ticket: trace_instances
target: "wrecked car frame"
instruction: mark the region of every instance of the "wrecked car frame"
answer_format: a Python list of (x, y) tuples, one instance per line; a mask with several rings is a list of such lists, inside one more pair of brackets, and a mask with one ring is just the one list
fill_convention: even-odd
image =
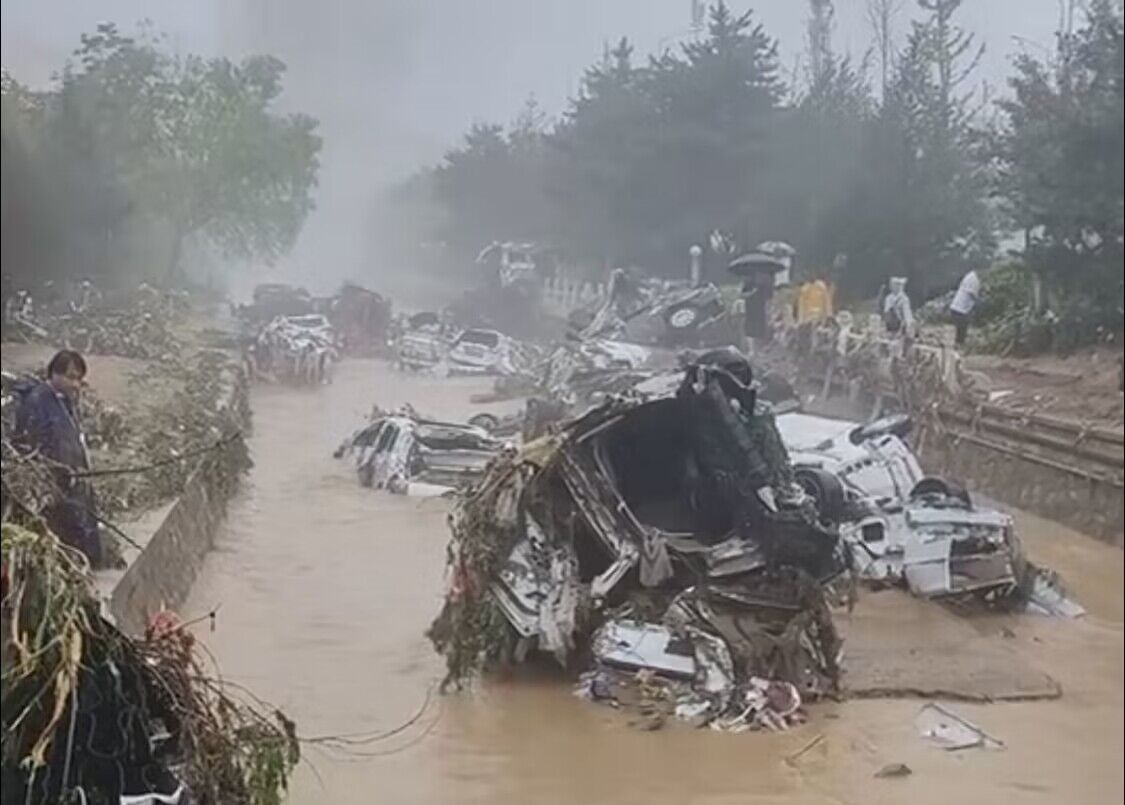
[(335, 458), (351, 458), (361, 485), (414, 496), (440, 495), (480, 478), (489, 462), (503, 448), (503, 443), (491, 437), (480, 428), (422, 418), (406, 413), (372, 417), (370, 422), (347, 438), (334, 452)]
[[(499, 459), (476, 487), (463, 496), (451, 517), (452, 539), (449, 551), (449, 588), (445, 605), (429, 634), (449, 666), (449, 681), (459, 681), (476, 670), (541, 651), (569, 665), (602, 625), (639, 621), (654, 640), (687, 640), (700, 651), (709, 640), (720, 640), (732, 657), (734, 673), (723, 696), (733, 701), (749, 677), (779, 678), (817, 696), (837, 687), (840, 641), (833, 627), (822, 585), (844, 569), (834, 532), (821, 528), (809, 514), (810, 499), (794, 484), (776, 484), (777, 510), (746, 525), (739, 510), (721, 511), (720, 498), (710, 497), (708, 511), (695, 496), (694, 453), (698, 445), (691, 423), (698, 419), (691, 409), (713, 390), (706, 384), (663, 399), (615, 398), (564, 425), (556, 434), (527, 443), (517, 454)], [(726, 710), (717, 698), (709, 706), (713, 716)], [(594, 649), (597, 664), (613, 664)]]
[(925, 475), (916, 456), (902, 439), (910, 425), (906, 417), (891, 417), (866, 425), (791, 412), (778, 418), (778, 425), (796, 465), (829, 472), (841, 481), (845, 495), (833, 505), (840, 522), (841, 537), (850, 548), (854, 568), (860, 577), (871, 581), (904, 583), (916, 595), (931, 597), (989, 592), (1005, 595), (1016, 591), (1022, 557), (1012, 518), (1003, 512), (975, 505), (966, 492), (954, 483)]

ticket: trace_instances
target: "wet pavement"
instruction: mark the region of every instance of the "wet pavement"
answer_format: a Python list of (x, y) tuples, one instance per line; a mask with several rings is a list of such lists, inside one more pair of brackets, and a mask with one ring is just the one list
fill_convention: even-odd
[[(254, 389), (253, 469), (183, 613), (189, 618), (220, 605), (217, 631), (205, 637), (227, 678), (248, 686), (295, 717), (303, 736), (389, 730), (409, 721), (430, 698), (420, 717), (397, 735), (357, 747), (353, 757), (328, 756), (311, 747), (294, 781), (290, 802), (345, 805), (374, 803), (754, 803), (903, 803), (1119, 803), (1123, 796), (1123, 553), (1038, 518), (1019, 517), (1024, 540), (1034, 557), (1060, 571), (1090, 615), (1078, 623), (1028, 616), (983, 616), (968, 621), (975, 635), (999, 641), (1056, 680), (1064, 692), (1057, 700), (986, 704), (957, 703), (951, 706), (1007, 744), (1006, 751), (943, 752), (917, 737), (912, 722), (923, 700), (862, 700), (813, 706), (809, 723), (785, 734), (724, 734), (672, 726), (656, 732), (638, 731), (619, 713), (578, 700), (564, 675), (541, 671), (483, 685), (471, 692), (441, 696), (431, 693), (444, 668), (423, 633), (441, 603), (447, 502), (412, 499), (361, 489), (348, 465), (331, 459), (331, 451), (377, 401), (383, 408), (410, 401), (420, 412), (454, 419), (498, 406), (470, 406), (469, 395), (491, 387), (488, 380), (446, 380), (399, 374), (380, 362), (348, 361), (340, 365), (334, 385), (315, 389), (261, 387)], [(863, 601), (852, 618), (882, 617), (895, 608), (894, 590)], [(902, 779), (877, 779), (873, 774), (889, 763), (906, 763), (914, 773)], [(881, 626), (890, 642), (904, 629), (892, 619)], [(972, 641), (966, 641), (966, 662), (973, 662)]]

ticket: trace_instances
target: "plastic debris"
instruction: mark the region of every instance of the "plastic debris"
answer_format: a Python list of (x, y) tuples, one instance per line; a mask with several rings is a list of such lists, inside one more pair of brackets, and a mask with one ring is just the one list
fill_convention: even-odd
[(899, 778), (909, 776), (913, 773), (911, 768), (905, 764), (901, 763), (891, 763), (884, 766), (872, 775), (877, 778), (885, 779), (890, 778)]
[(970, 748), (1005, 749), (1003, 742), (987, 734), (984, 730), (948, 709), (937, 703), (927, 703), (920, 711), (915, 720), (915, 724), (921, 737), (925, 738), (941, 748), (952, 751)]

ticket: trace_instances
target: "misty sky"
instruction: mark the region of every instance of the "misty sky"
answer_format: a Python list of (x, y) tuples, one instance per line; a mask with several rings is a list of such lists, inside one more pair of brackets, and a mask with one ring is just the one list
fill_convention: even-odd
[[(326, 146), (317, 209), (293, 259), (303, 263), (329, 255), (350, 273), (373, 251), (364, 237), (364, 222), (379, 187), (438, 157), (474, 121), (510, 122), (531, 93), (548, 113), (557, 114), (577, 88), (582, 70), (600, 55), (604, 43), (628, 34), (641, 54), (672, 45), (689, 32), (691, 0), (0, 0), (3, 67), (32, 86), (45, 84), (77, 44), (79, 35), (107, 19), (128, 30), (147, 17), (178, 50), (237, 56), (254, 51), (275, 53), (289, 65), (286, 105), (319, 117)], [(1017, 38), (1049, 48), (1058, 18), (1058, 0), (965, 0), (961, 22), (985, 40), (989, 48), (980, 73), (993, 83), (1001, 83)], [(735, 11), (752, 6), (770, 34), (780, 39), (784, 68), (791, 71), (803, 46), (804, 0), (729, 0)], [(859, 54), (868, 46), (863, 0), (836, 0), (837, 48)], [(913, 11), (914, 0), (903, 0), (904, 12)], [(900, 30), (907, 29), (907, 13), (899, 21)]]

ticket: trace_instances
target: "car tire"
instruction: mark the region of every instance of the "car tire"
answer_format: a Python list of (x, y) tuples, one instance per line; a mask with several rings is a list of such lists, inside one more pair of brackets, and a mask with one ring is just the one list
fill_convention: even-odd
[(927, 476), (918, 481), (910, 494), (911, 499), (921, 496), (938, 494), (959, 500), (968, 508), (972, 505), (971, 497), (967, 490), (958, 482), (934, 476)]
[(366, 488), (370, 488), (374, 486), (374, 467), (370, 464), (365, 464), (358, 468), (357, 474), (360, 486)]
[(494, 415), (487, 413), (481, 413), (475, 415), (469, 419), (467, 424), (480, 428), (489, 434), (493, 433), (500, 424), (499, 419)]
[(698, 325), (702, 317), (701, 312), (698, 307), (688, 301), (671, 307), (663, 313), (663, 317), (667, 326), (671, 329), (680, 333), (692, 332)]
[(846, 507), (846, 494), (843, 484), (835, 474), (826, 470), (814, 467), (798, 467), (795, 472), (795, 480), (814, 501), (820, 519), (827, 523), (836, 523), (843, 517)]

